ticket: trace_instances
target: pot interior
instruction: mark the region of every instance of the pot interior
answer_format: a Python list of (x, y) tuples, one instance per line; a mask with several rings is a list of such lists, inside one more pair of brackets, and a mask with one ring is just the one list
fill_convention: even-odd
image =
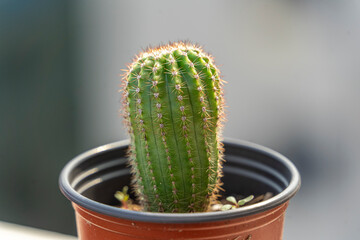
[[(225, 161), (223, 171), (224, 175), (223, 180), (225, 192), (223, 195), (260, 195), (270, 191), (275, 195), (281, 192), (290, 185), (292, 174), (286, 162), (283, 161), (282, 156), (278, 157), (275, 152), (269, 153), (268, 149), (264, 149), (247, 144), (243, 145), (236, 144), (232, 142), (224, 142), (225, 152)], [(127, 162), (126, 153), (127, 145), (123, 145), (108, 149), (89, 155), (76, 163), (69, 173), (68, 178), (70, 184), (73, 189), (82, 195), (92, 200), (109, 205), (117, 205), (118, 201), (114, 198), (114, 193), (125, 185), (130, 186), (131, 174)]]

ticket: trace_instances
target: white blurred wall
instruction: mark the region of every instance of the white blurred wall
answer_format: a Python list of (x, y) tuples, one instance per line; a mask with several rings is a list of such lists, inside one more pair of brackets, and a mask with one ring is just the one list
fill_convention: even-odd
[(290, 157), (299, 168), (303, 177), (303, 188), (293, 200), (288, 212), (284, 239), (298, 240), (303, 239), (325, 239), (329, 240), (352, 239), (359, 235), (360, 213), (355, 201), (360, 197), (359, 189), (360, 151), (358, 146), (360, 142), (360, 81), (359, 77), (360, 43), (360, 4), (355, 1), (244, 1), (162, 1), (76, 0), (76, 7), (76, 61), (80, 63), (77, 69), (78, 112), (77, 141), (83, 150), (127, 137), (118, 113), (120, 102), (119, 88), (121, 71), (134, 55), (147, 46), (179, 40), (189, 40), (203, 45), (205, 49), (214, 55), (225, 79), (228, 83), (225, 88), (228, 108), (228, 118), (224, 136), (244, 139), (262, 144), (275, 149)]

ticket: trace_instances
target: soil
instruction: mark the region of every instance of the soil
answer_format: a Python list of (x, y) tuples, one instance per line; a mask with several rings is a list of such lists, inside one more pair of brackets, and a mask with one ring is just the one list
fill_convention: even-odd
[[(273, 197), (273, 193), (269, 192), (266, 193), (261, 195), (255, 196), (252, 200), (241, 206), (240, 207), (248, 206), (254, 204), (267, 200)], [(130, 199), (125, 203), (116, 207), (136, 211), (142, 211), (142, 207), (138, 204), (136, 204), (134, 200)], [(230, 202), (225, 199), (229, 196), (224, 196), (217, 202), (219, 203), (213, 204), (210, 208), (210, 212), (220, 211), (221, 206), (227, 204), (231, 204)], [(247, 196), (239, 195), (235, 195), (234, 197), (238, 200), (245, 198)]]

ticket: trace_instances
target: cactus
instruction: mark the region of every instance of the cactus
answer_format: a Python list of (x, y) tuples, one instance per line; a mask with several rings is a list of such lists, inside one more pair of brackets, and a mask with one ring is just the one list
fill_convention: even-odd
[(203, 52), (202, 48), (187, 43), (177, 42), (155, 48), (150, 48), (136, 57), (132, 63), (125, 72), (123, 91), (124, 117), (131, 139), (129, 155), (136, 195), (145, 211), (160, 212), (202, 212), (207, 210), (211, 202), (216, 199), (220, 186), (222, 155), (223, 149), (220, 139), (223, 116), (223, 106), (222, 81), (219, 76), (220, 72), (214, 64), (211, 56)]

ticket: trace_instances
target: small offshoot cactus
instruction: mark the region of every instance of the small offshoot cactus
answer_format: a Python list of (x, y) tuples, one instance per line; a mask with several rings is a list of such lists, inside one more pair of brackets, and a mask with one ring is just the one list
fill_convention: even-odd
[(177, 42), (155, 48), (150, 48), (137, 56), (125, 72), (123, 89), (124, 117), (131, 139), (129, 155), (133, 176), (133, 184), (137, 198), (145, 211), (160, 212), (200, 212), (207, 211), (211, 202), (216, 199), (220, 185), (222, 154), (223, 150), (220, 137), (223, 119), (223, 103), (222, 82), (218, 68), (214, 65), (213, 58), (207, 54), (199, 47), (187, 43)]

